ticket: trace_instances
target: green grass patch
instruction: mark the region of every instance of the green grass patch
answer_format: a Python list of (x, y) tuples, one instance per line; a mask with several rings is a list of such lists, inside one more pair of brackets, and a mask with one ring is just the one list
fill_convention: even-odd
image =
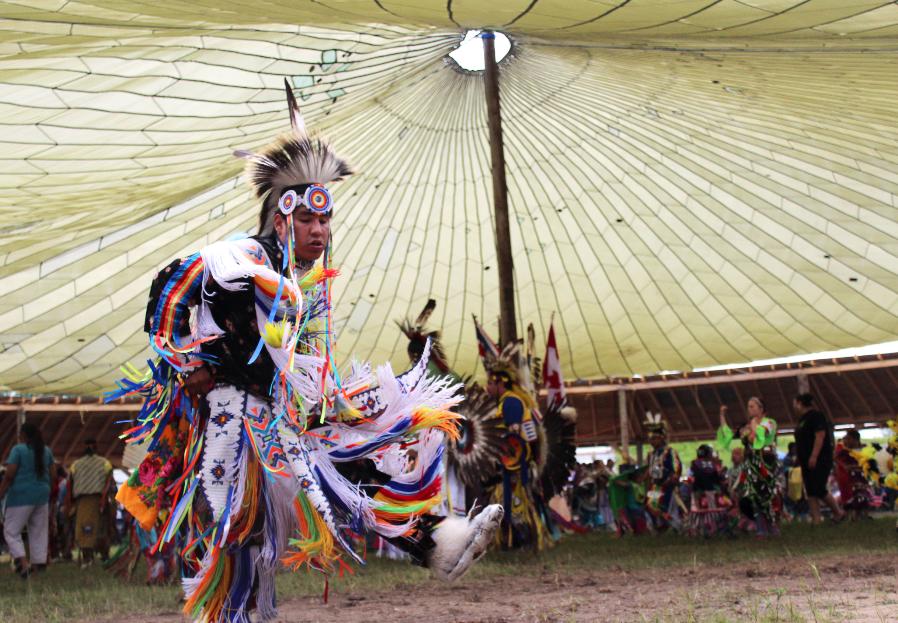
[[(632, 571), (654, 568), (683, 569), (695, 566), (716, 566), (774, 559), (793, 562), (803, 575), (816, 568), (817, 560), (833, 555), (898, 554), (894, 519), (888, 517), (864, 522), (816, 526), (802, 524), (785, 526), (781, 538), (760, 541), (749, 537), (700, 540), (672, 534), (618, 539), (604, 533), (566, 537), (555, 547), (538, 555), (528, 552), (493, 552), (468, 574), (471, 579), (497, 579), (518, 574), (529, 566), (540, 566), (548, 572), (599, 570), (603, 569)], [(82, 571), (72, 564), (56, 564), (25, 582), (8, 569), (0, 570), (0, 621), (6, 623), (63, 622), (124, 618), (128, 615), (173, 615), (180, 610), (180, 587), (149, 587), (116, 579), (96, 565)], [(332, 589), (343, 594), (400, 589), (428, 582), (428, 572), (407, 563), (372, 558), (366, 567), (356, 570), (355, 574), (332, 579)], [(301, 572), (281, 574), (278, 579), (280, 601), (298, 596), (320, 596), (324, 582), (320, 575)], [(142, 580), (146, 574), (139, 568), (134, 577)]]

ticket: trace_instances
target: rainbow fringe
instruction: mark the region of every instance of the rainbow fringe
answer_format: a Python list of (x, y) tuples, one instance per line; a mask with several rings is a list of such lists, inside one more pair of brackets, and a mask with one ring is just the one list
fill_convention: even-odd
[(294, 504), (299, 524), (299, 532), (302, 539), (290, 539), (289, 544), (297, 550), (282, 558), (282, 563), (295, 571), (305, 565), (311, 568), (330, 574), (334, 569), (334, 564), (340, 566), (340, 554), (336, 546), (333, 536), (318, 511), (310, 503), (305, 493), (301, 492), (297, 496)]

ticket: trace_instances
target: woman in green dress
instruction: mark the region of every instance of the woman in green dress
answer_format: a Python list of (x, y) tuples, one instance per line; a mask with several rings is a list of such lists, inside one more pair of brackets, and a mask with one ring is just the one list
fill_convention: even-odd
[[(761, 537), (779, 534), (774, 507), (777, 468), (776, 439), (777, 426), (775, 420), (768, 416), (763, 401), (757, 397), (752, 397), (748, 400), (747, 407), (749, 422), (737, 432), (744, 448), (744, 459), (743, 468), (736, 484), (740, 510), (744, 516), (754, 523), (757, 536)], [(717, 434), (718, 446), (725, 451), (736, 438), (736, 433), (729, 426), (726, 418), (727, 408), (724, 404), (720, 406), (720, 427)]]

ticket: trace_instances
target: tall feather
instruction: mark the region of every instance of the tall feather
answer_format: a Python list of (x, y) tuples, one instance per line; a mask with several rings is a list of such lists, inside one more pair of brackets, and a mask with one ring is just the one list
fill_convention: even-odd
[(436, 302), (435, 299), (428, 299), (428, 300), (424, 308), (417, 318), (415, 324), (419, 327), (423, 327), (427, 322), (430, 317), (436, 306)]
[(306, 135), (306, 129), (305, 123), (292, 89), (286, 76), (284, 82), (290, 118), (291, 127), (294, 133), (298, 135)]

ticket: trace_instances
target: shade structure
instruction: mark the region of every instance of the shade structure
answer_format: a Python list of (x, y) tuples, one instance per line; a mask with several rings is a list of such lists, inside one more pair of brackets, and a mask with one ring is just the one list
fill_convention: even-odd
[(77, 3), (0, 3), (0, 229), (0, 385), (23, 392), (94, 393), (109, 387), (122, 362), (141, 363), (148, 355), (141, 325), (150, 278), (167, 261), (217, 239), (254, 229), (257, 208), (231, 150), (260, 147), (286, 128), (282, 86), (285, 76), (295, 88), (309, 124), (328, 136), (361, 173), (334, 187), (336, 259), (344, 274), (335, 282), (339, 355), (405, 362), (405, 343), (392, 321), (417, 312), (429, 297), (439, 302), (431, 323), (442, 329), (449, 360), (460, 373), (475, 370), (476, 348), (470, 316), (476, 313), (494, 333), (498, 306), (485, 107), (481, 76), (461, 70), (446, 58), (468, 27), (497, 27), (513, 38), (513, 52), (503, 64), (501, 86), (519, 317), (543, 336), (552, 311), (567, 379), (682, 369), (886, 341), (898, 337), (898, 132), (892, 108), (898, 96), (898, 4), (882, 2), (780, 1), (644, 1), (398, 2), (381, 1), (137, 3), (89, 0)]

